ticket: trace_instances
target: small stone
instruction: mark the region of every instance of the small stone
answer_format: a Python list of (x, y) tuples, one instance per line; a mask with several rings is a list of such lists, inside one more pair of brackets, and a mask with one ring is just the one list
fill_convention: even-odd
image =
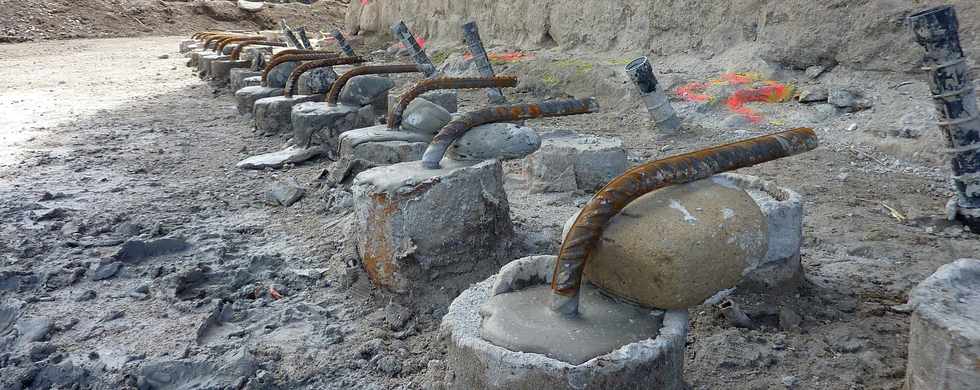
[(806, 67), (805, 74), (806, 76), (811, 79), (815, 79), (817, 78), (825, 72), (826, 68), (822, 66), (811, 66), (807, 68)]
[(742, 115), (737, 114), (733, 114), (725, 118), (722, 123), (722, 126), (729, 129), (738, 129), (747, 127), (751, 125), (749, 119)]
[(15, 327), (23, 342), (34, 342), (46, 340), (52, 328), (53, 324), (51, 320), (45, 317), (35, 317), (20, 320), (16, 323)]
[(84, 292), (75, 299), (76, 302), (83, 302), (92, 300), (96, 298), (97, 296), (96, 292), (93, 290), (87, 290)]
[(236, 167), (243, 169), (254, 169), (279, 168), (287, 164), (295, 164), (305, 161), (322, 154), (325, 150), (320, 147), (311, 147), (305, 148), (292, 146), (281, 151), (254, 156), (248, 158), (237, 163)]
[(400, 360), (395, 357), (390, 355), (386, 355), (377, 360), (376, 365), (378, 369), (388, 375), (392, 376), (396, 375), (402, 371), (402, 365)]
[(837, 113), (837, 108), (830, 104), (817, 104), (815, 107), (815, 112), (812, 117), (812, 120), (817, 123), (823, 122), (828, 120), (834, 117)]
[(857, 129), (858, 125), (856, 123), (852, 123), (850, 124), (849, 124), (846, 130), (846, 131), (851, 132), (855, 131)]
[(401, 126), (403, 130), (417, 133), (434, 135), (452, 119), (451, 114), (444, 108), (423, 98), (415, 98), (404, 111)]
[(324, 94), (328, 92), (334, 82), (338, 77), (337, 73), (330, 67), (324, 67), (311, 70), (301, 75), (298, 81), (299, 86), (297, 90), (299, 94), (309, 95), (314, 94)]
[(268, 73), (267, 78), (268, 86), (274, 88), (283, 88), (292, 72), (301, 63), (297, 61), (290, 61), (278, 65)]
[(158, 56), (158, 59), (168, 59), (171, 57), (167, 54), (163, 54), (163, 55)]
[(384, 96), (396, 84), (390, 79), (385, 77), (369, 75), (363, 75), (351, 78), (345, 86), (340, 95), (340, 101), (346, 104), (354, 106), (361, 106), (369, 104)]
[(120, 311), (110, 311), (104, 316), (100, 320), (100, 322), (109, 322), (123, 317), (124, 316), (124, 312)]
[(794, 388), (799, 385), (799, 380), (797, 377), (793, 376), (784, 376), (781, 381), (783, 385), (790, 389)]
[(381, 352), (384, 348), (384, 343), (381, 339), (377, 338), (368, 341), (362, 344), (358, 347), (357, 354), (360, 358), (369, 359)]
[(394, 331), (401, 330), (408, 322), (412, 316), (412, 314), (410, 310), (399, 304), (391, 301), (384, 309), (385, 321), (389, 328)]
[(793, 329), (797, 328), (801, 325), (802, 319), (796, 312), (789, 308), (784, 307), (779, 310), (779, 327), (784, 330)]
[(108, 279), (113, 277), (120, 269), (122, 265), (122, 262), (116, 261), (111, 263), (103, 264), (99, 264), (95, 270), (92, 275), (92, 281), (98, 281)]
[(802, 90), (799, 95), (799, 103), (807, 103), (826, 102), (828, 99), (828, 92), (826, 88), (820, 87), (815, 88), (811, 88)]
[(870, 100), (864, 98), (862, 93), (842, 88), (832, 88), (828, 90), (828, 95), (827, 102), (836, 107), (847, 110), (849, 112), (855, 112), (871, 108), (872, 104)]
[(53, 344), (46, 342), (39, 342), (35, 343), (32, 343), (29, 350), (29, 357), (32, 362), (38, 362), (46, 358), (52, 354), (57, 351), (57, 346)]
[(130, 222), (125, 222), (115, 227), (115, 232), (124, 237), (132, 237), (140, 234), (142, 228), (140, 225)]
[(32, 219), (39, 221), (61, 219), (67, 216), (67, 211), (62, 208), (51, 208), (35, 211), (32, 215)]
[(266, 190), (266, 200), (270, 205), (287, 207), (299, 201), (305, 194), (305, 190), (297, 184), (294, 180), (290, 179), (289, 181), (275, 183)]
[(176, 253), (189, 249), (191, 245), (182, 239), (170, 238), (163, 238), (161, 239), (144, 241), (142, 240), (130, 240), (125, 242), (118, 252), (113, 255), (113, 259), (125, 262), (136, 262), (146, 258)]
[(467, 132), (451, 146), (446, 157), (459, 161), (479, 161), (491, 159), (509, 160), (523, 158), (538, 150), (541, 146), (541, 138), (534, 129), (509, 123), (493, 123), (475, 127)]

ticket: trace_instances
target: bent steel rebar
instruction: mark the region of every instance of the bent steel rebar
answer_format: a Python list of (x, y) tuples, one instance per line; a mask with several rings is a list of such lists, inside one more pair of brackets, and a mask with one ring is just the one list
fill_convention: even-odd
[[(495, 77), (494, 71), (482, 42), (477, 25), (474, 20), (463, 25), (464, 39), (475, 62), (480, 73), (484, 77)], [(496, 88), (489, 88), (487, 91), (488, 98), (491, 104), (502, 104), (506, 102), (501, 90)]]
[(354, 77), (362, 75), (381, 74), (414, 73), (425, 73), (424, 67), (416, 64), (395, 64), (393, 65), (371, 65), (358, 67), (348, 71), (343, 74), (334, 81), (326, 98), (326, 103), (330, 106), (335, 106), (341, 93), (342, 88), (346, 85), (348, 81)]
[(291, 97), (296, 91), (299, 78), (306, 72), (314, 69), (339, 65), (346, 65), (366, 62), (362, 57), (338, 57), (336, 58), (326, 59), (307, 62), (295, 68), (288, 78), (284, 88), (284, 96)]
[(563, 315), (574, 316), (578, 314), (578, 300), (583, 271), (591, 251), (601, 238), (604, 229), (610, 220), (632, 201), (643, 195), (664, 187), (705, 179), (716, 174), (806, 152), (818, 147), (818, 138), (811, 128), (798, 128), (778, 133), (757, 137), (646, 163), (630, 169), (606, 185), (584, 206), (564, 239), (557, 259), (551, 285), (553, 292), (551, 309)]
[(512, 76), (499, 76), (487, 78), (482, 77), (478, 78), (451, 78), (449, 77), (423, 80), (418, 82), (410, 89), (402, 94), (396, 106), (392, 108), (388, 115), (387, 122), (388, 129), (396, 129), (401, 125), (403, 113), (408, 106), (415, 98), (428, 91), (448, 89), (471, 89), (516, 87), (518, 79)]
[(270, 59), (270, 61), (274, 61), (279, 57), (287, 55), (304, 54), (325, 54), (338, 55), (339, 53), (333, 51), (321, 50), (297, 49), (288, 49), (277, 52)]
[(214, 48), (216, 49), (216, 45), (222, 40), (231, 38), (239, 37), (243, 35), (237, 34), (214, 34), (216, 35), (211, 35), (205, 38), (204, 43), (204, 49), (210, 49), (213, 43), (215, 46)]
[(945, 139), (952, 172), (952, 182), (956, 196), (956, 217), (976, 233), (980, 233), (980, 110), (978, 110), (976, 92), (968, 63), (961, 46), (958, 30), (958, 20), (953, 6), (940, 6), (909, 16), (909, 24), (918, 44), (925, 48), (924, 63), (933, 100), (940, 119), (939, 126)]
[(331, 35), (335, 40), (337, 44), (341, 49), (347, 56), (355, 56), (356, 54), (352, 47), (351, 47), (342, 33), (339, 29), (334, 29), (331, 33)]
[(647, 57), (640, 57), (627, 64), (625, 68), (627, 74), (640, 91), (641, 96), (651, 118), (654, 122), (655, 127), (660, 129), (666, 133), (672, 133), (681, 127), (681, 122), (677, 116), (662, 88), (659, 88), (658, 83), (653, 73), (652, 67)]
[(403, 22), (400, 21), (391, 27), (391, 30), (404, 46), (407, 48), (415, 63), (419, 65), (426, 66), (426, 69), (431, 69), (431, 73), (426, 73), (425, 76), (430, 77), (435, 74), (435, 68), (431, 61), (414, 36)]
[(283, 47), (286, 45), (282, 42), (266, 41), (249, 41), (245, 42), (241, 42), (234, 48), (230, 54), (230, 60), (239, 60), (242, 52), (245, 47), (252, 46), (264, 46)]
[(598, 112), (599, 108), (598, 104), (594, 98), (552, 100), (534, 104), (520, 104), (496, 106), (466, 113), (446, 125), (433, 139), (423, 154), (422, 161), (423, 168), (436, 169), (440, 168), (440, 162), (451, 144), (472, 128), (481, 125), (490, 123), (531, 119), (535, 118), (565, 116)]
[(309, 54), (293, 54), (275, 57), (275, 59), (271, 60), (262, 71), (261, 80), (262, 85), (267, 86), (268, 78), (269, 73), (277, 66), (284, 63), (294, 61), (308, 61), (330, 59), (340, 57), (336, 54), (332, 53), (311, 53)]
[(227, 38), (223, 40), (219, 41), (216, 47), (216, 52), (222, 53), (225, 47), (230, 44), (234, 43), (238, 43), (252, 41), (259, 41), (267, 39), (261, 36), (247, 36), (245, 37), (241, 37)]

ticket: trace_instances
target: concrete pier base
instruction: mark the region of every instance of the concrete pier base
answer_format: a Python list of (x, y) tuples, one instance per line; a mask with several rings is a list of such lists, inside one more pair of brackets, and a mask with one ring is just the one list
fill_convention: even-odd
[(364, 107), (357, 107), (345, 105), (340, 105), (329, 107), (322, 100), (298, 104), (292, 108), (291, 119), (294, 142), (298, 145), (325, 145), (335, 150), (338, 144), (337, 137), (342, 133), (354, 129), (373, 125), (375, 121), (372, 108), (368, 106)]
[(444, 160), (442, 169), (432, 170), (423, 168), (419, 162), (404, 163), (370, 169), (357, 175), (352, 186), (355, 213), (354, 236), (365, 270), (376, 285), (398, 293), (407, 293), (421, 285), (429, 285), (442, 277), (471, 273), (477, 278), (483, 269), (486, 275), (498, 266), (501, 256), (507, 253), (513, 233), (508, 201), (503, 186), (501, 162), (495, 160), (467, 164)]
[(444, 383), (448, 389), (523, 389), (527, 390), (558, 389), (653, 389), (676, 390), (683, 389), (683, 368), (685, 344), (688, 328), (688, 314), (686, 310), (666, 311), (658, 336), (654, 338), (627, 344), (611, 352), (576, 365), (571, 364), (539, 354), (513, 351), (492, 344), (481, 337), (481, 309), (493, 296), (547, 283), (554, 266), (555, 256), (531, 256), (507, 264), (500, 272), (462, 292), (452, 303), (443, 319), (440, 331), (449, 342)]
[(248, 86), (240, 89), (235, 92), (236, 105), (239, 113), (243, 115), (253, 113), (255, 102), (261, 99), (274, 96), (281, 96), (283, 92), (281, 88), (276, 88), (257, 86)]
[[(230, 70), (229, 75), (229, 89), (236, 91), (247, 86), (244, 81), (247, 78), (251, 77), (261, 76), (261, 71), (254, 71), (248, 68), (235, 68)], [(258, 79), (253, 85), (257, 85), (260, 81), (260, 77)]]
[(211, 74), (211, 66), (212, 62), (222, 60), (227, 60), (229, 56), (223, 55), (210, 54), (208, 55), (201, 56), (197, 67), (198, 71), (198, 76), (203, 79), (209, 78)]
[(270, 135), (284, 133), (288, 133), (292, 131), (291, 120), (291, 115), (293, 106), (306, 102), (322, 102), (325, 95), (294, 95), (289, 97), (283, 96), (273, 96), (260, 99), (255, 102), (253, 111), (255, 118), (255, 129), (261, 133)]
[(192, 50), (198, 43), (198, 41), (193, 39), (185, 39), (180, 41), (179, 42), (179, 53), (183, 54), (188, 52)]
[(419, 160), (432, 137), (431, 135), (402, 131), (395, 131), (388, 129), (386, 125), (369, 126), (340, 133), (337, 137), (339, 160), (330, 167), (330, 180), (336, 183), (343, 182), (363, 171), (374, 167)]
[(626, 153), (620, 138), (580, 135), (568, 130), (557, 130), (541, 134), (541, 148), (526, 158), (524, 167), (531, 193), (554, 192), (562, 192), (580, 190), (592, 192), (597, 190), (614, 178), (622, 174), (627, 168)]
[(292, 61), (290, 62), (286, 62), (278, 65), (270, 71), (267, 77), (268, 85), (269, 87), (284, 88), (287, 81), (290, 75), (295, 68), (301, 64), (297, 61)]
[(980, 309), (980, 259), (961, 259), (942, 267), (912, 290), (909, 303), (914, 307), (911, 322), (905, 390), (943, 389), (948, 390), (963, 390), (980, 389)]
[(236, 69), (246, 69), (250, 67), (250, 61), (240, 60), (216, 60), (211, 62), (211, 66), (210, 74), (212, 83), (222, 86), (229, 84), (231, 70)]

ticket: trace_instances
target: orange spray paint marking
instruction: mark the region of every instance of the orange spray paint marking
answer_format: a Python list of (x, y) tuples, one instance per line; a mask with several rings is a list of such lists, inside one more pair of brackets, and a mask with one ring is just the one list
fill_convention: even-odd
[[(518, 51), (512, 51), (514, 52), (491, 53), (487, 53), (487, 56), (490, 61), (499, 63), (504, 62), (516, 62), (521, 61), (527, 59), (532, 59), (535, 57), (531, 54)], [(467, 51), (464, 55), (464, 60), (468, 61), (472, 59), (473, 55)]]
[[(675, 89), (675, 94), (687, 102), (710, 103), (723, 100), (727, 109), (746, 118), (753, 123), (760, 123), (763, 119), (762, 115), (745, 105), (752, 102), (765, 103), (778, 103), (788, 101), (792, 96), (794, 88), (789, 85), (770, 80), (763, 81), (760, 75), (756, 73), (745, 73), (727, 72), (714, 79), (703, 82), (695, 81), (681, 86)], [(709, 88), (726, 86), (738, 88), (724, 96), (715, 96), (710, 93)]]

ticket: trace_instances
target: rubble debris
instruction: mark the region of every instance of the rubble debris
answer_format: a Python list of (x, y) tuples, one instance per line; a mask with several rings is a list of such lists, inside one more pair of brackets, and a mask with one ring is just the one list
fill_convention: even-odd
[(266, 194), (266, 202), (275, 206), (279, 206), (288, 207), (300, 200), (305, 194), (305, 189), (298, 185), (294, 179), (288, 179), (290, 180), (276, 182), (267, 189)]

